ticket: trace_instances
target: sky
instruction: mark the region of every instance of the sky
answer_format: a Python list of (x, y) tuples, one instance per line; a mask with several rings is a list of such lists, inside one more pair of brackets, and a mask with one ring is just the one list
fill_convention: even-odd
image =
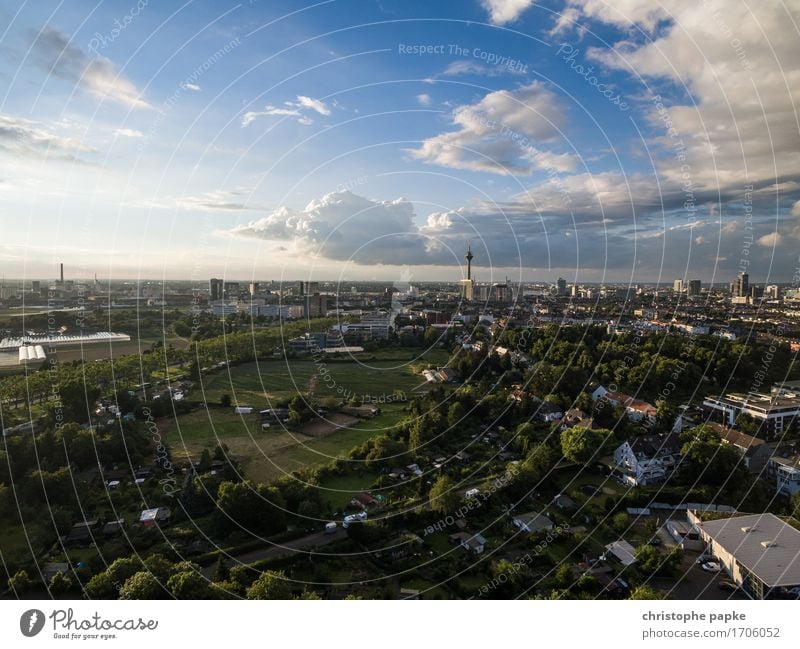
[(537, 281), (667, 283), (681, 277), (728, 283), (741, 270), (760, 283), (800, 281), (800, 1), (673, 0), (669, 3), (589, 0), (312, 0), (52, 2), (0, 2), (0, 269), (7, 278), (52, 278), (63, 261), (68, 278), (229, 279), (399, 280), (406, 281), (456, 280), (464, 274), (464, 252), (471, 245), (477, 281)]

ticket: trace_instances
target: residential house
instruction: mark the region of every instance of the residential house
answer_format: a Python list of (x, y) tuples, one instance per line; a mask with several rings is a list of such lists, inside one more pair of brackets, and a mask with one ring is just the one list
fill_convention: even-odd
[(554, 526), (553, 522), (545, 515), (537, 512), (529, 512), (516, 515), (512, 518), (512, 523), (522, 532), (533, 534), (543, 530), (551, 530)]
[(165, 507), (160, 507), (143, 510), (140, 515), (139, 521), (143, 527), (148, 527), (164, 525), (168, 524), (171, 518), (171, 512), (169, 508)]
[(563, 409), (559, 406), (548, 401), (542, 401), (540, 405), (537, 408), (537, 413), (540, 418), (547, 422), (553, 422), (559, 420), (563, 417)]
[(460, 532), (450, 535), (450, 542), (461, 547), (474, 554), (482, 554), (484, 551), (486, 543), (486, 539), (480, 534), (471, 534), (467, 532)]
[(363, 492), (354, 496), (351, 500), (351, 505), (355, 507), (359, 507), (362, 509), (366, 509), (372, 507), (378, 506), (380, 504), (379, 501), (370, 494), (365, 492)]
[(707, 424), (718, 433), (722, 442), (734, 447), (744, 459), (744, 464), (749, 471), (757, 474), (763, 471), (773, 454), (773, 449), (763, 440), (752, 436), (733, 428), (726, 427), (716, 423)]
[(558, 494), (553, 500), (552, 502), (555, 506), (564, 511), (572, 511), (576, 509), (577, 505), (574, 500), (565, 494)]
[(680, 462), (680, 441), (677, 434), (671, 433), (667, 435), (650, 435), (632, 438), (624, 442), (614, 450), (614, 461), (617, 468), (622, 472), (625, 482), (634, 486), (647, 485), (657, 483), (665, 479), (668, 474), (675, 469)]
[(566, 411), (561, 419), (560, 423), (562, 429), (566, 429), (574, 427), (578, 427), (591, 429), (595, 427), (595, 423), (592, 417), (583, 411), (577, 408), (573, 408)]
[(621, 539), (605, 546), (606, 551), (610, 556), (618, 561), (624, 566), (629, 566), (633, 564), (637, 561), (634, 547), (628, 542), (623, 539)]
[(791, 497), (800, 491), (800, 455), (790, 455), (786, 453), (787, 457), (774, 455), (768, 460), (766, 470), (767, 478), (775, 481), (775, 489), (777, 494), (788, 497)]

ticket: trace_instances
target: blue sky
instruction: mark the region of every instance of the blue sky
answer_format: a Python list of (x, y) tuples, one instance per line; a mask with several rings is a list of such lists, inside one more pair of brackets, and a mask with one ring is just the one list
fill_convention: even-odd
[(655, 4), (621, 0), (611, 8), (598, 0), (535, 3), (529, 0), (262, 2), (34, 2), (0, 5), (0, 90), (0, 219), (0, 264), (6, 277), (50, 277), (61, 260), (78, 276), (167, 278), (398, 278), (422, 280), (460, 277), (463, 250), (471, 240), (479, 279), (548, 280), (666, 282), (681, 276), (725, 283), (744, 268), (758, 281), (789, 281), (796, 267), (800, 227), (799, 12), (777, 4), (676, 0), (667, 11)]

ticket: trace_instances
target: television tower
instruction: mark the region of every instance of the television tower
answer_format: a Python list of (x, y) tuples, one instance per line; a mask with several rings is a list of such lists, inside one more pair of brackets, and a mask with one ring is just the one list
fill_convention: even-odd
[(465, 256), (467, 263), (467, 280), (471, 279), (471, 262), (474, 256), (471, 252), (471, 244), (468, 244), (468, 250)]

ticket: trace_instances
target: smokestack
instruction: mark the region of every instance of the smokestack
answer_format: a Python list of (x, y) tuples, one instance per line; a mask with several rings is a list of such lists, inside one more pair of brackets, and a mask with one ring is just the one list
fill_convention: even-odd
[(60, 280), (63, 285), (64, 279), (64, 267), (62, 262), (60, 265)]

